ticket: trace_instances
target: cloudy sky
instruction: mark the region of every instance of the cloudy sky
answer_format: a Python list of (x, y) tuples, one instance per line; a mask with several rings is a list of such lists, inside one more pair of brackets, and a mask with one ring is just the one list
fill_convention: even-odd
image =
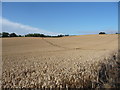
[[(13, 22), (7, 19), (2, 18), (2, 25), (3, 31), (12, 33), (13, 32), (14, 32), (18, 34), (22, 34), (22, 35), (30, 33), (40, 33), (48, 35), (58, 35), (63, 33), (57, 33), (51, 32), (37, 28), (29, 26), (30, 25), (26, 25), (19, 23)], [(1, 19), (0, 18), (0, 20), (1, 20)]]
[[(75, 2), (50, 2), (7, 2), (3, 2), (2, 5), (2, 15), (3, 19), (2, 24), (3, 31), (12, 32), (14, 32), (18, 34), (37, 33), (41, 33), (49, 35), (68, 34), (72, 35), (89, 34), (95, 34), (101, 32), (99, 31), (104, 31), (108, 33), (112, 33), (117, 32), (118, 28), (118, 6), (117, 2)], [(1, 21), (1, 17), (0, 19)]]

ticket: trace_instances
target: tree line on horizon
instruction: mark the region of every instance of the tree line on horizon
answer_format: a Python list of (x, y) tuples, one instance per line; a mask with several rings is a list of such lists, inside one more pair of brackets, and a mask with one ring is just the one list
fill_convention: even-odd
[(57, 37), (70, 36), (68, 35), (63, 35), (61, 34), (56, 36), (46, 35), (37, 33), (33, 33), (24, 35), (18, 35), (15, 33), (2, 32), (1, 34), (0, 32), (0, 37)]
[[(62, 34), (55, 36), (47, 35), (36, 33), (32, 33), (24, 35), (18, 35), (15, 33), (2, 32), (1, 34), (0, 32), (0, 37), (59, 37), (70, 36), (68, 34), (66, 35), (62, 35)], [(107, 34), (104, 32), (99, 32), (99, 34)], [(120, 33), (116, 33), (114, 34), (118, 34)]]

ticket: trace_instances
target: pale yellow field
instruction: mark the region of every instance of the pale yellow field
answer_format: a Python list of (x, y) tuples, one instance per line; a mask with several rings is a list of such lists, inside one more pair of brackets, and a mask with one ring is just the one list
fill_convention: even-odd
[(2, 41), (3, 48), (2, 49), (3, 71), (3, 75), (2, 79), (3, 83), (2, 86), (5, 87), (14, 87), (12, 88), (19, 87), (27, 87), (25, 88), (33, 87), (37, 87), (41, 88), (46, 87), (53, 87), (51, 88), (60, 87), (94, 87), (96, 86), (92, 85), (93, 83), (98, 82), (98, 71), (101, 67), (100, 68), (100, 63), (107, 62), (108, 58), (110, 58), (113, 52), (114, 53), (118, 48), (118, 35), (114, 35), (110, 34), (112, 35), (87, 35), (73, 36), (57, 38), (52, 38), (28, 37), (8, 38), (3, 38)]

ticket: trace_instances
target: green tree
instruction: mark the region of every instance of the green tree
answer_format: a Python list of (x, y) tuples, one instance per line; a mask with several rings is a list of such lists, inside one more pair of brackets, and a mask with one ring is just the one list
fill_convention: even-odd
[(2, 37), (2, 33), (0, 33), (0, 37)]
[(60, 34), (62, 35), (58, 35), (57, 37), (63, 37), (65, 35)]
[(2, 32), (2, 37), (9, 37), (9, 33), (6, 32)]
[(43, 34), (36, 33), (32, 34), (28, 34), (24, 36), (26, 37), (47, 37)]
[(18, 35), (18, 37), (22, 37), (22, 35)]
[(12, 34), (11, 32), (10, 37), (17, 37), (17, 34), (13, 33)]
[(107, 34), (105, 32), (101, 32), (98, 34)]
[(64, 36), (69, 36), (69, 34), (68, 34)]

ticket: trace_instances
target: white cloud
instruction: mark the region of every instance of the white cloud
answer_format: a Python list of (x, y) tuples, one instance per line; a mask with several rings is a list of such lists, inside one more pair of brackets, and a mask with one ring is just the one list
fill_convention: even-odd
[[(13, 22), (4, 18), (2, 18), (2, 31), (5, 32), (5, 31), (10, 33), (13, 32), (18, 33), (16, 34), (20, 34), (24, 35), (22, 34), (35, 33), (39, 33), (47, 35), (57, 35), (62, 33), (56, 33), (47, 31), (37, 28), (26, 25), (21, 24), (19, 23)], [(1, 22), (1, 17), (0, 20)]]

